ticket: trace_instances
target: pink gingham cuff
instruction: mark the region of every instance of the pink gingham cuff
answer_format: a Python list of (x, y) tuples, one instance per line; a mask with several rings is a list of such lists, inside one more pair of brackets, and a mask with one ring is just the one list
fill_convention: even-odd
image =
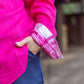
[(51, 59), (57, 59), (64, 58), (62, 54), (57, 41), (53, 35), (48, 28), (41, 23), (37, 23), (35, 26), (35, 27), (31, 35), (32, 37), (37, 43), (44, 51)]

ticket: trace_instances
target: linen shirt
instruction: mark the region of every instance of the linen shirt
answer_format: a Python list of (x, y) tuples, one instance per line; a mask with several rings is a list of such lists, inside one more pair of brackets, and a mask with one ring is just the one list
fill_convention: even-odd
[(56, 9), (54, 5), (54, 0), (0, 0), (0, 84), (10, 84), (12, 83), (22, 75), (25, 71), (27, 63), (28, 57), (28, 49), (27, 45), (25, 45), (20, 48), (19, 48), (15, 46), (15, 42), (21, 41), (23, 39), (28, 36), (32, 36), (32, 37), (42, 48), (49, 57), (52, 58), (56, 59), (63, 58), (62, 54), (59, 47), (56, 39), (55, 38), (57, 35), (55, 28), (56, 13)]

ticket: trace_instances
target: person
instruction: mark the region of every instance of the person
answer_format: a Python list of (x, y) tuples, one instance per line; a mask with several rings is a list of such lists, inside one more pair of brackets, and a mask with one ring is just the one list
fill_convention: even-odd
[(63, 56), (60, 50), (57, 40), (55, 39), (57, 35), (57, 33), (55, 27), (56, 13), (56, 9), (54, 5), (54, 0), (4, 0), (0, 0), (0, 84), (42, 84), (44, 83), (43, 79), (43, 75), (40, 58), (41, 49), (43, 49), (46, 54), (52, 59), (58, 59), (63, 58)]

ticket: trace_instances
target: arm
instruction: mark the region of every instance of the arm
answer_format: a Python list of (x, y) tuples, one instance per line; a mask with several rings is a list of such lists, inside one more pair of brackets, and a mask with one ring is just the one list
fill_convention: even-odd
[(36, 22), (36, 24), (41, 23), (46, 26), (49, 30), (50, 31), (51, 31), (55, 38), (57, 34), (55, 28), (56, 12), (56, 9), (54, 5), (54, 0), (35, 0), (32, 6), (31, 7), (30, 13), (33, 18)]
[(54, 5), (54, 0), (34, 0), (33, 4), (31, 6), (30, 13), (31, 17), (35, 20), (36, 24), (34, 29), (31, 35), (34, 40), (35, 40), (38, 45), (39, 43), (39, 47), (40, 45), (41, 47), (47, 55), (51, 58), (57, 59), (62, 58), (63, 58), (63, 56), (58, 45), (58, 43), (56, 39), (55, 38), (57, 35), (55, 28), (56, 13), (56, 9)]

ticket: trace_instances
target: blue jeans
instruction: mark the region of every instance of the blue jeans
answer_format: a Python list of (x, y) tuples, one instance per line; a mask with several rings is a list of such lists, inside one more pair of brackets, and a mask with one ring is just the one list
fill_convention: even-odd
[(13, 83), (11, 84), (44, 84), (43, 75), (41, 62), (40, 57), (40, 52), (39, 52), (35, 55), (29, 50), (28, 60), (27, 65), (26, 71), (25, 71), (21, 77), (20, 77)]

